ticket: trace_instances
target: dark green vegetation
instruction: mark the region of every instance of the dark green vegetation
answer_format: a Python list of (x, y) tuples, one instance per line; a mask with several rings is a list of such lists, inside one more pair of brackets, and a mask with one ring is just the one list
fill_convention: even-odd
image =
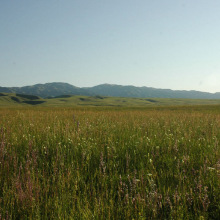
[[(220, 148), (219, 144), (220, 136), (220, 105), (211, 106), (187, 106), (138, 108), (94, 107), (56, 108), (40, 107), (0, 108), (0, 213), (1, 219), (220, 219)], [(103, 100), (101, 96), (96, 98), (99, 100)]]
[(128, 107), (126, 106), (135, 107), (146, 107), (150, 106), (171, 105), (201, 105), (220, 104), (220, 99), (215, 100), (213, 99), (208, 100), (202, 99), (173, 99), (151, 98), (124, 98), (118, 97), (98, 96), (100, 95), (92, 96), (78, 96), (64, 95), (52, 98), (43, 99), (37, 96), (32, 95), (16, 94), (0, 93), (0, 106), (29, 106), (33, 105), (44, 106), (44, 107), (49, 106), (66, 106), (70, 107), (83, 106), (103, 106)]
[(18, 87), (0, 87), (0, 92), (11, 93), (17, 93), (35, 95), (46, 98), (48, 97), (52, 97), (66, 95), (76, 95), (93, 96), (97, 95), (101, 96), (124, 97), (152, 98), (176, 98), (199, 99), (220, 99), (220, 92), (215, 94), (204, 92), (195, 91), (191, 91), (163, 89), (157, 89), (149, 87), (143, 87), (127, 86), (104, 84), (92, 87), (81, 88), (71, 85), (67, 83), (47, 83), (45, 84), (37, 84), (32, 86)]

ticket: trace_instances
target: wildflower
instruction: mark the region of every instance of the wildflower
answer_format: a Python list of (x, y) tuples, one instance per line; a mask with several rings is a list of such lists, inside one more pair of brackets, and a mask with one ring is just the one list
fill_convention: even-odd
[(216, 169), (212, 167), (207, 167), (208, 170), (213, 171)]

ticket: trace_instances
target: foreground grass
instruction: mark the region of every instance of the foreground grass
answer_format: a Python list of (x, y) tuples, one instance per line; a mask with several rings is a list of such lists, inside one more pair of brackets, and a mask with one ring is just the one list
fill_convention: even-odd
[(220, 106), (192, 106), (190, 107), (168, 107), (141, 109), (84, 108), (20, 108), (0, 109), (0, 219), (220, 219), (220, 181), (219, 177), (220, 155)]

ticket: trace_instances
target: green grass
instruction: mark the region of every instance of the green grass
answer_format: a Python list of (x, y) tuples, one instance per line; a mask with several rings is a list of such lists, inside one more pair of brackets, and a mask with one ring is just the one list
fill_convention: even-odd
[[(198, 106), (153, 106), (148, 108), (130, 107), (60, 107), (54, 108), (41, 105), (43, 107), (20, 107), (0, 108), (0, 215), (2, 219), (220, 219), (220, 149), (219, 145), (220, 135), (220, 105)], [(79, 100), (79, 96), (68, 98)]]

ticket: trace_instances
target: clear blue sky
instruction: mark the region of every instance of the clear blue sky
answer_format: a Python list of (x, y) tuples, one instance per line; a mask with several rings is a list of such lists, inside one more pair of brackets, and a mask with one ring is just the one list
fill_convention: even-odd
[(32, 85), (37, 83), (56, 82), (67, 82), (76, 86), (85, 87), (105, 83), (163, 88), (208, 91), (209, 92), (220, 92), (220, 0), (101, 0), (0, 0), (0, 86), (17, 86)]

